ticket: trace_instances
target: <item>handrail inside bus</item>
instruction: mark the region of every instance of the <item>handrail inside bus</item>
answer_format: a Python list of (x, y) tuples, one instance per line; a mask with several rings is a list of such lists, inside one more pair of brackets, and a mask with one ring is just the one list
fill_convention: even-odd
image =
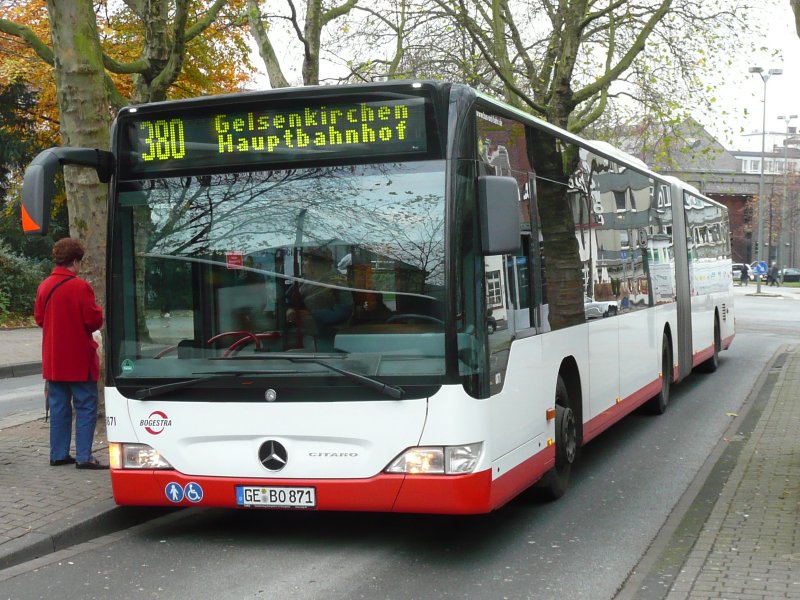
[[(236, 269), (288, 280), (293, 282), (306, 283), (321, 287), (344, 291), (365, 293), (372, 294), (389, 294), (406, 296), (426, 299), (435, 301), (440, 300), (432, 296), (422, 294), (392, 290), (387, 290), (356, 288), (326, 283), (262, 269), (237, 265)], [(150, 258), (159, 258), (163, 259), (193, 262), (215, 266), (225, 266), (227, 269), (227, 264), (220, 261), (190, 257), (174, 256), (175, 255), (141, 252), (139, 256)]]

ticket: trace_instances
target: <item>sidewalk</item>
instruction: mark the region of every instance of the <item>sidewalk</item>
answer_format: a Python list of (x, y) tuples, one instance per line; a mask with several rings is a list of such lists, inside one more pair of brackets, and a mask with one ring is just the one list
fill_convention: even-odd
[(792, 345), (781, 348), (766, 367), (741, 413), (733, 422), (704, 469), (676, 507), (661, 532), (617, 595), (615, 600), (708, 600), (712, 599), (749, 600), (800, 599), (800, 346)]
[[(157, 513), (150, 509), (120, 508), (113, 502), (108, 471), (77, 470), (71, 465), (49, 467), (49, 422), (44, 422), (44, 400), (40, 409), (0, 419), (0, 540), (0, 581), (3, 569), (135, 524)], [(41, 373), (41, 329), (0, 330), (0, 379)], [(99, 420), (93, 450), (99, 456), (107, 455), (105, 423)]]
[(800, 598), (800, 346), (791, 346), (778, 355), (769, 375), (775, 379), (772, 391), (740, 455), (684, 565), (666, 597), (668, 600), (722, 598), (761, 599)]
[(0, 330), (0, 379), (4, 378), (30, 375), (41, 373), (41, 350), (42, 330), (38, 328), (23, 328), (21, 329)]
[[(623, 588), (618, 598), (655, 598), (703, 600), (713, 598), (763, 600), (800, 597), (800, 346), (784, 347), (767, 366), (741, 415), (734, 420), (716, 465), (729, 463), (727, 469), (712, 468), (673, 530), (671, 538), (655, 554), (651, 549)], [(164, 512), (115, 507), (112, 497), (108, 471), (80, 471), (69, 466), (52, 467), (48, 466), (49, 426), (40, 419), (10, 426), (0, 421), (0, 546), (0, 581), (3, 569), (122, 528)], [(6, 357), (10, 344), (27, 336), (0, 330), (0, 347)], [(104, 423), (98, 423), (97, 452), (106, 448)], [(11, 352), (24, 359), (28, 350)]]

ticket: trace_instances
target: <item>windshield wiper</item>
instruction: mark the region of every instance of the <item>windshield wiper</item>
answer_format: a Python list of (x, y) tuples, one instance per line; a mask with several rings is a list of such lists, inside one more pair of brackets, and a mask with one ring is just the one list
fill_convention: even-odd
[(247, 375), (270, 374), (268, 375), (283, 374), (296, 374), (297, 370), (282, 370), (278, 371), (270, 370), (236, 370), (238, 371), (216, 372), (194, 372), (193, 375), (208, 375), (205, 377), (187, 379), (171, 383), (139, 389), (132, 394), (135, 399), (142, 400), (158, 396), (185, 388), (201, 382), (207, 382), (228, 377), (238, 377)]
[[(285, 360), (291, 362), (308, 362), (318, 364), (361, 384), (366, 387), (377, 391), (394, 399), (401, 399), (405, 394), (405, 390), (399, 386), (395, 386), (384, 383), (375, 378), (339, 368), (323, 360), (309, 356), (288, 356), (285, 354), (262, 354), (254, 356), (241, 356), (221, 358), (212, 360)], [(336, 354), (331, 357), (341, 359), (346, 358), (347, 354)]]
[(405, 391), (400, 387), (387, 384), (382, 382), (377, 379), (340, 368), (322, 360), (308, 357), (286, 357), (291, 362), (309, 362), (320, 365), (340, 374), (366, 387), (377, 391), (393, 399), (400, 399), (405, 395)]

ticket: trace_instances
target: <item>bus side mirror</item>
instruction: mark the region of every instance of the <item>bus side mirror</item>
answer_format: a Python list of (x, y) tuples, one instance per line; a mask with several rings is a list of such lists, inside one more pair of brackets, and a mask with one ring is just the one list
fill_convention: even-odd
[(94, 168), (100, 181), (106, 183), (110, 180), (113, 170), (113, 156), (110, 152), (93, 149), (79, 148), (50, 148), (37, 155), (27, 168), (24, 175), (22, 194), (22, 225), (25, 233), (31, 235), (44, 235), (48, 232), (51, 207), (54, 193), (54, 176), (62, 169), (63, 165), (80, 165)]
[(481, 227), (481, 251), (484, 256), (507, 254), (515, 255), (521, 253), (521, 233), (519, 188), (517, 182), (513, 177), (503, 176), (479, 176), (478, 181), (478, 195), (479, 215)]

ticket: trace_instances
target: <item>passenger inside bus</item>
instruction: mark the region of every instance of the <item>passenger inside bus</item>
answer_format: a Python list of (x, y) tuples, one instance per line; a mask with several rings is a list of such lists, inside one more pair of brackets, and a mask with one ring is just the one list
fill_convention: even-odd
[[(353, 311), (353, 299), (345, 277), (334, 266), (333, 255), (329, 248), (322, 247), (304, 248), (301, 254), (301, 281), (296, 281), (289, 286), (286, 293), (286, 322), (296, 328), (294, 346), (324, 352), (333, 351), (333, 340), (339, 327), (348, 321)], [(308, 348), (311, 341), (309, 337), (313, 338), (313, 348)]]
[(351, 320), (351, 325), (359, 325), (385, 323), (392, 315), (392, 311), (385, 305), (382, 293), (362, 292), (354, 292), (355, 303), (353, 316)]

